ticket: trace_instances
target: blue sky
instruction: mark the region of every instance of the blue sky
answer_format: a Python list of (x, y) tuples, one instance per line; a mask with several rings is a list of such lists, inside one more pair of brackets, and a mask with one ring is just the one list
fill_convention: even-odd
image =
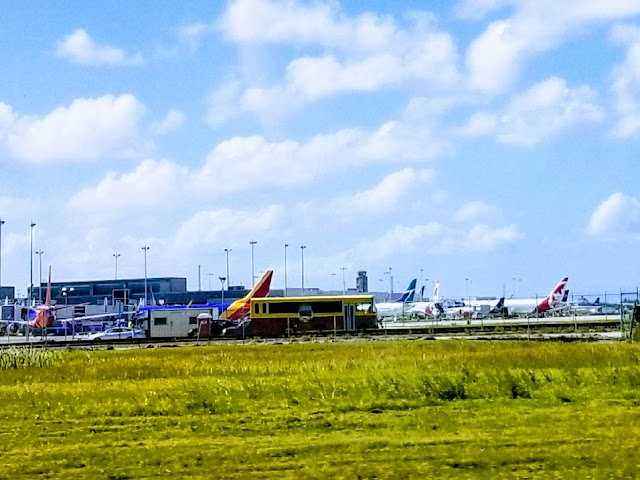
[[(2, 283), (23, 292), (29, 282), (30, 222), (35, 221), (33, 251), (42, 251), (43, 272), (51, 264), (55, 281), (113, 278), (115, 271), (114, 252), (119, 252), (119, 277), (143, 277), (145, 244), (149, 276), (186, 276), (190, 289), (198, 289), (198, 264), (203, 288), (226, 271), (225, 248), (229, 248), (230, 283), (251, 285), (251, 240), (255, 240), (255, 273), (274, 268), (274, 287), (284, 287), (284, 244), (287, 243), (288, 286), (301, 286), (301, 245), (305, 245), (305, 285), (329, 289), (354, 286), (357, 270), (367, 270), (371, 290), (388, 290), (390, 267), (397, 292), (414, 276), (420, 284), (439, 279), (443, 296), (494, 295), (514, 291), (519, 295), (546, 294), (562, 276), (569, 275), (569, 289), (584, 294), (636, 289), (639, 274), (640, 220), (640, 4), (636, 1), (471, 0), (455, 2), (347, 2), (240, 0), (225, 2), (178, 2), (9, 2), (0, 17), (0, 174), (0, 218), (6, 222), (2, 228)], [(38, 277), (39, 257), (34, 254), (34, 279)]]

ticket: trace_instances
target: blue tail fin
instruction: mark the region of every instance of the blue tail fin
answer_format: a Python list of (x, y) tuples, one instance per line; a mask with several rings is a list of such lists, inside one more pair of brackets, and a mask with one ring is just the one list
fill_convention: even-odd
[(404, 303), (412, 302), (414, 299), (417, 280), (417, 279), (414, 278), (409, 284), (406, 290), (403, 294), (399, 299), (398, 301)]

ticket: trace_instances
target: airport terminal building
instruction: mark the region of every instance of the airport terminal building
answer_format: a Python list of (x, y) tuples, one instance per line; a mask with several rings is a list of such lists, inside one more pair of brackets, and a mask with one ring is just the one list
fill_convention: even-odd
[[(138, 304), (145, 299), (145, 278), (134, 278), (130, 279), (57, 282), (51, 283), (52, 303), (73, 305), (84, 304), (97, 305)], [(146, 279), (147, 304), (175, 304), (219, 302), (223, 299), (234, 299), (243, 297), (248, 291), (244, 286), (232, 286), (227, 290), (213, 290), (187, 291), (187, 279), (183, 277), (155, 277)], [(46, 293), (46, 283), (33, 288), (31, 298), (39, 299), (43, 301)]]

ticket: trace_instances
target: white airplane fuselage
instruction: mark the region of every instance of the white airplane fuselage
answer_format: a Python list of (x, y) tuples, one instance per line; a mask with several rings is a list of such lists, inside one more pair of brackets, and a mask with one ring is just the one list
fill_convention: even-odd
[(382, 303), (376, 303), (376, 307), (378, 314), (378, 318), (389, 317), (393, 317), (401, 315), (407, 314), (410, 307), (410, 305), (404, 302), (386, 302)]

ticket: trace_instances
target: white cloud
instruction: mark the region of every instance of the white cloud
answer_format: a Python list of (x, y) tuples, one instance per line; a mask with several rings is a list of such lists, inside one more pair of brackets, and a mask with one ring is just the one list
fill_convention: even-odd
[(461, 18), (473, 20), (480, 20), (489, 13), (517, 3), (516, 0), (463, 0), (457, 4), (454, 8), (455, 13)]
[(164, 135), (173, 131), (184, 125), (185, 117), (184, 113), (176, 109), (170, 109), (167, 113), (164, 118), (150, 126), (151, 132), (157, 135)]
[(640, 234), (640, 201), (633, 197), (618, 192), (613, 194), (599, 205), (592, 214), (587, 229), (588, 233), (595, 236), (613, 234)]
[[(297, 205), (295, 209), (295, 214), (299, 219), (299, 224), (319, 223), (323, 224), (348, 223), (355, 221), (362, 225), (368, 223), (367, 219), (373, 219), (391, 212), (400, 212), (405, 213), (412, 208), (412, 199), (421, 194), (425, 185), (432, 181), (435, 175), (434, 170), (406, 168), (389, 174), (376, 184), (369, 188), (351, 193), (338, 196), (332, 199), (315, 200)], [(361, 186), (356, 182), (356, 188)]]
[(230, 80), (213, 91), (208, 96), (208, 103), (209, 107), (206, 117), (207, 123), (215, 129), (225, 121), (240, 113), (245, 109), (238, 105), (240, 101), (241, 87), (237, 80)]
[(425, 169), (417, 170), (411, 168), (406, 168), (388, 175), (372, 188), (357, 193), (352, 196), (337, 199), (332, 208), (333, 212), (351, 211), (357, 214), (372, 213), (376, 211), (396, 211), (400, 209), (406, 209), (408, 205), (406, 203), (412, 196), (419, 195), (423, 186), (434, 178), (434, 171)]
[[(212, 105), (212, 115), (219, 122), (223, 113), (232, 116), (240, 112), (253, 112), (261, 118), (286, 114), (308, 102), (315, 102), (343, 92), (374, 92), (384, 88), (395, 88), (411, 82), (433, 89), (448, 87), (459, 80), (457, 51), (452, 36), (437, 29), (433, 16), (425, 13), (415, 13), (409, 17), (412, 23), (409, 29), (402, 28), (390, 17), (368, 12), (356, 17), (350, 17), (335, 8), (320, 4), (304, 5), (291, 1), (283, 2), (260, 0), (238, 0), (230, 5), (221, 22), (221, 28), (230, 40), (243, 45), (257, 45), (273, 43), (285, 43), (311, 47), (322, 47), (323, 53), (319, 55), (303, 55), (288, 62), (282, 84), (255, 85), (252, 77), (246, 80), (247, 85), (239, 89), (235, 79), (232, 85), (219, 87), (211, 97), (220, 101), (219, 93), (225, 93), (223, 105), (227, 108), (217, 109), (217, 102)], [(229, 102), (229, 93), (233, 93), (234, 103)], [(230, 111), (229, 105), (236, 105), (236, 111)]]
[(397, 29), (390, 18), (369, 13), (354, 19), (349, 19), (339, 11), (336, 4), (326, 4), (318, 3), (304, 5), (297, 1), (237, 0), (231, 3), (220, 21), (220, 27), (228, 39), (238, 44), (292, 43), (303, 45), (317, 44), (335, 48), (346, 48), (358, 50), (376, 50), (394, 38)]
[(410, 162), (419, 163), (434, 157), (444, 148), (440, 139), (426, 127), (394, 122), (387, 122), (375, 130), (347, 129), (315, 136), (303, 143), (291, 140), (272, 143), (260, 136), (231, 138), (217, 145), (208, 156), (199, 176), (216, 179), (216, 183), (225, 191), (240, 191), (265, 185), (272, 187), (300, 185), (322, 176), (369, 164), (400, 164)]
[(192, 53), (197, 50), (200, 39), (204, 36), (214, 31), (212, 24), (201, 22), (197, 22), (190, 24), (181, 26), (178, 31), (178, 37), (181, 44), (188, 45), (191, 52)]
[(596, 101), (594, 92), (587, 86), (572, 88), (567, 87), (565, 80), (556, 77), (552, 77), (533, 86), (523, 93), (513, 97), (509, 105), (504, 112), (497, 114), (482, 112), (473, 115), (462, 132), (471, 135), (494, 135), (500, 143), (533, 146), (573, 127), (601, 121), (604, 114)]
[(523, 238), (523, 234), (520, 233), (515, 225), (511, 225), (497, 228), (492, 228), (485, 224), (477, 224), (468, 233), (463, 243), (466, 249), (473, 251), (481, 251), (492, 250), (503, 244), (510, 243), (516, 240)]
[[(264, 239), (265, 233), (276, 230), (286, 221), (290, 220), (283, 217), (283, 207), (276, 205), (269, 205), (262, 208), (242, 210), (234, 210), (226, 208), (215, 210), (200, 211), (192, 215), (179, 226), (172, 241), (176, 248), (183, 250), (204, 247), (209, 248), (213, 245), (235, 244), (250, 237), (259, 236)], [(250, 221), (244, 221), (240, 219), (250, 219)]]
[(498, 211), (496, 207), (488, 204), (482, 201), (472, 201), (460, 207), (453, 217), (455, 221), (462, 222), (468, 222), (475, 221), (480, 218), (495, 215)]
[[(200, 168), (189, 169), (167, 160), (160, 161), (149, 159), (142, 162), (132, 171), (118, 174), (109, 172), (98, 184), (84, 188), (75, 194), (69, 203), (70, 207), (95, 219), (109, 218), (126, 205), (142, 213), (152, 210), (154, 206), (161, 203), (170, 208), (175, 207), (175, 202), (166, 200), (181, 198), (183, 202), (200, 201), (206, 197), (212, 185), (216, 185), (216, 194), (266, 191), (283, 188), (298, 189), (330, 175), (369, 165), (403, 165), (427, 161), (443, 148), (428, 130), (391, 121), (374, 130), (348, 129), (315, 136), (304, 142), (289, 140), (271, 143), (261, 136), (234, 137), (215, 145)], [(388, 176), (375, 190), (344, 201), (356, 202), (364, 209), (368, 201), (378, 206), (393, 204), (415, 186), (422, 185), (432, 177), (433, 172), (423, 169), (416, 170), (409, 168)]]
[[(251, 237), (267, 241), (271, 238), (279, 238), (294, 224), (300, 236), (300, 230), (316, 232), (319, 224), (324, 232), (334, 232), (344, 227), (344, 218), (356, 216), (367, 219), (364, 226), (389, 213), (399, 211), (414, 193), (415, 189), (432, 180), (432, 172), (428, 170), (405, 169), (388, 175), (372, 187), (330, 198), (317, 199), (306, 203), (271, 204), (249, 209), (223, 208), (211, 209), (201, 208), (203, 197), (210, 198), (210, 188), (203, 193), (194, 185), (198, 176), (169, 163), (147, 160), (130, 174), (119, 176), (112, 174), (98, 185), (86, 188), (74, 196), (69, 205), (76, 217), (83, 216), (85, 227), (98, 228), (105, 224), (117, 224), (121, 226), (125, 217), (136, 223), (127, 226), (128, 231), (146, 229), (142, 223), (147, 212), (152, 211), (158, 218), (157, 207), (159, 198), (163, 199), (163, 217), (180, 211), (186, 218), (176, 227), (166, 231), (169, 235), (162, 250), (155, 239), (156, 251), (172, 251), (187, 256), (200, 250), (239, 244)], [(138, 212), (134, 219), (126, 212)], [(213, 179), (207, 178), (202, 181), (211, 183)], [(98, 231), (94, 236), (101, 237)], [(198, 206), (193, 213), (194, 204)]]
[[(447, 227), (438, 222), (430, 222), (426, 224), (409, 226), (397, 225), (387, 230), (375, 238), (367, 239), (358, 243), (353, 250), (359, 254), (362, 258), (375, 258), (379, 261), (383, 259), (393, 257), (398, 251), (413, 252), (417, 248), (423, 245), (430, 245), (441, 240), (442, 236), (447, 234)], [(430, 249), (427, 247), (422, 249), (422, 253)]]
[(81, 189), (70, 198), (68, 205), (72, 210), (86, 222), (100, 224), (132, 211), (144, 213), (162, 203), (164, 211), (169, 211), (176, 204), (175, 200), (180, 198), (187, 194), (192, 187), (190, 173), (187, 169), (171, 162), (148, 159), (143, 161), (132, 171), (128, 173), (117, 174), (113, 172), (108, 173), (97, 185), (92, 185)]
[(499, 93), (510, 87), (528, 62), (534, 57), (555, 47), (567, 39), (584, 33), (588, 26), (616, 19), (631, 17), (640, 13), (640, 3), (626, 0), (613, 0), (605, 3), (600, 0), (568, 0), (564, 1), (546, 0), (518, 2), (479, 0), (464, 2), (462, 10), (477, 15), (483, 15), (491, 11), (504, 8), (507, 4), (513, 4), (513, 15), (509, 18), (497, 20), (489, 24), (484, 32), (471, 43), (467, 52), (466, 63), (469, 74), (470, 87), (489, 93)]
[(619, 25), (612, 30), (612, 41), (623, 45), (627, 48), (625, 61), (614, 68), (612, 90), (616, 100), (616, 109), (619, 115), (619, 119), (614, 129), (614, 134), (619, 137), (627, 137), (632, 136), (640, 132), (640, 27), (629, 25)]
[(523, 238), (523, 234), (519, 232), (515, 225), (493, 228), (483, 224), (475, 225), (468, 229), (464, 228), (459, 228), (434, 221), (426, 224), (409, 226), (401, 225), (394, 226), (374, 239), (368, 239), (361, 242), (353, 249), (365, 258), (375, 258), (379, 260), (395, 255), (400, 249), (408, 254), (416, 253), (437, 255), (446, 254), (458, 254), (462, 252), (468, 252), (491, 251), (504, 244), (508, 244)]
[(133, 65), (141, 65), (143, 62), (143, 57), (139, 52), (134, 54), (128, 54), (122, 49), (106, 45), (97, 44), (84, 29), (78, 29), (72, 33), (68, 35), (62, 40), (57, 42), (55, 53), (58, 57), (67, 59), (75, 63), (86, 65), (95, 66), (107, 65), (110, 66)]
[(146, 108), (132, 95), (126, 94), (118, 97), (108, 95), (97, 98), (76, 99), (67, 107), (57, 108), (44, 117), (25, 116), (21, 117), (15, 114), (9, 106), (0, 103), (0, 146), (4, 145), (10, 156), (32, 163), (44, 163), (54, 161), (91, 161), (107, 156), (126, 157), (140, 154), (144, 148), (143, 142), (138, 134), (138, 124)]

